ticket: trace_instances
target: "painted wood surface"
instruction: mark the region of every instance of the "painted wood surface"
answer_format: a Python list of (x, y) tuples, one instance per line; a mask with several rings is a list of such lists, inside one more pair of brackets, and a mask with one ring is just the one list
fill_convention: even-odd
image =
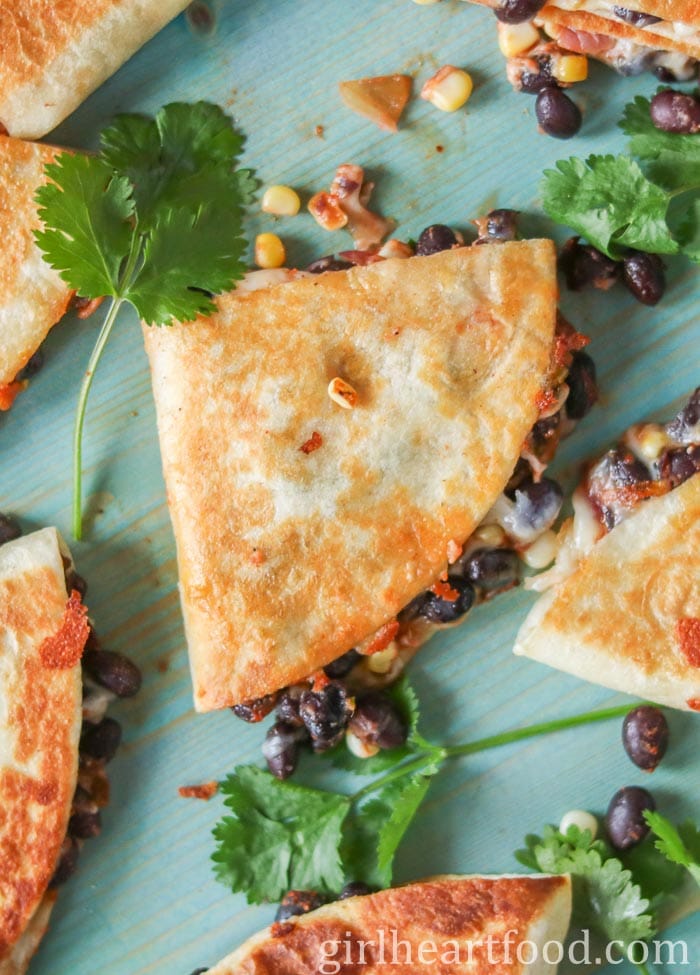
[[(150, 43), (55, 132), (53, 139), (70, 146), (94, 147), (100, 127), (117, 111), (154, 111), (166, 101), (208, 99), (226, 105), (248, 136), (246, 158), (264, 182), (293, 184), (305, 197), (329, 184), (337, 163), (360, 162), (376, 182), (376, 204), (399, 221), (398, 237), (415, 237), (431, 221), (462, 226), (494, 205), (519, 208), (527, 234), (552, 233), (537, 204), (540, 173), (560, 157), (623, 149), (625, 139), (615, 124), (631, 96), (656, 90), (652, 76), (621, 80), (598, 66), (576, 96), (586, 112), (582, 133), (566, 144), (537, 134), (532, 97), (514, 95), (506, 81), (491, 12), (452, 0), (425, 7), (405, 0), (329, 0), (219, 0), (217, 31), (210, 37), (194, 36), (181, 16)], [(102, 837), (86, 846), (78, 874), (62, 891), (50, 931), (32, 967), (33, 975), (182, 975), (215, 961), (272, 918), (273, 906), (252, 907), (213, 880), (211, 829), (224, 808), (217, 797), (207, 803), (178, 798), (177, 786), (221, 777), (238, 763), (259, 760), (260, 728), (244, 726), (229, 713), (194, 716), (177, 593), (174, 545), (165, 503), (148, 370), (136, 321), (127, 314), (117, 329), (93, 387), (85, 440), (85, 486), (89, 516), (87, 539), (74, 547), (79, 568), (90, 581), (90, 608), (106, 645), (134, 656), (144, 670), (144, 691), (113, 711), (124, 724), (126, 744), (111, 767), (113, 794)], [(404, 881), (439, 872), (497, 872), (518, 869), (512, 855), (525, 835), (574, 806), (601, 811), (619, 786), (638, 783), (654, 789), (660, 807), (674, 817), (699, 816), (700, 720), (673, 713), (671, 754), (650, 780), (629, 763), (621, 747), (618, 721), (504, 749), (455, 764), (435, 782), (399, 854), (395, 879)], [(665, 417), (698, 381), (698, 271), (683, 261), (671, 261), (668, 295), (657, 309), (644, 308), (623, 291), (561, 295), (563, 309), (577, 327), (591, 335), (603, 393), (602, 403), (561, 450), (555, 471), (570, 485), (583, 459), (605, 447), (627, 424), (649, 416)], [(411, 668), (424, 704), (426, 731), (436, 739), (455, 742), (625, 699), (510, 655), (515, 631), (534, 597), (515, 591), (474, 612), (465, 626), (435, 638)], [(52, 523), (69, 535), (71, 429), (77, 390), (99, 323), (68, 318), (47, 340), (47, 366), (0, 424), (0, 510), (14, 511), (27, 528)], [(445, 62), (468, 68), (476, 90), (466, 110), (450, 116), (415, 98), (397, 135), (384, 133), (340, 104), (338, 80), (403, 71), (415, 76), (415, 90)], [(285, 238), (291, 261), (300, 264), (350, 244), (345, 234), (325, 235), (306, 214), (280, 223), (253, 213), (249, 230), (276, 229)], [(674, 936), (688, 938), (693, 972), (700, 967), (700, 925), (697, 916), (674, 928)]]

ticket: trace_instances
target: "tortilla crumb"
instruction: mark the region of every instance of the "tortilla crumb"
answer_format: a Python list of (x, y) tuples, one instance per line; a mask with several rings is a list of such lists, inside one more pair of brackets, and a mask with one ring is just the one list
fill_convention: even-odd
[(76, 666), (80, 660), (90, 632), (90, 627), (87, 617), (87, 607), (82, 605), (80, 593), (76, 590), (72, 590), (66, 605), (62, 622), (57, 632), (43, 641), (39, 649), (40, 659), (45, 667), (55, 669), (66, 669)]
[(299, 450), (307, 455), (315, 451), (321, 447), (323, 443), (323, 438), (317, 431), (313, 431), (311, 437), (300, 446)]
[(179, 795), (184, 798), (194, 798), (207, 801), (217, 794), (219, 787), (218, 781), (211, 781), (209, 782), (196, 785), (182, 786), (178, 788)]

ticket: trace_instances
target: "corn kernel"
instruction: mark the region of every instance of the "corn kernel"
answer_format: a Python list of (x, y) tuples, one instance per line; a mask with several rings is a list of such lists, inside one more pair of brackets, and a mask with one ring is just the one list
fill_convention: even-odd
[(556, 80), (562, 83), (574, 83), (586, 80), (588, 73), (588, 60), (585, 55), (575, 54), (568, 54), (558, 58), (553, 58), (552, 74)]
[(515, 57), (529, 50), (540, 41), (540, 35), (538, 30), (529, 20), (516, 24), (497, 23), (498, 43), (502, 54), (506, 57)]
[(286, 253), (284, 245), (282, 241), (276, 234), (270, 233), (263, 233), (256, 236), (254, 250), (254, 259), (258, 267), (265, 269), (282, 267), (286, 259)]
[(264, 212), (279, 216), (295, 216), (299, 211), (301, 204), (299, 196), (293, 188), (282, 185), (273, 185), (266, 189), (261, 202), (261, 208)]
[(456, 111), (468, 101), (473, 89), (473, 83), (469, 74), (465, 71), (450, 65), (446, 65), (439, 69), (437, 73), (424, 84), (421, 93), (421, 97), (430, 102), (437, 108), (443, 111), (450, 112)]

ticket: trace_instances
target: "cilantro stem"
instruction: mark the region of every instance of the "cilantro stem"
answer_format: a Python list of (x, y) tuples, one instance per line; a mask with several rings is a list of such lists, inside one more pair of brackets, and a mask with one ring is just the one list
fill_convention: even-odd
[(73, 515), (72, 524), (74, 538), (79, 541), (82, 537), (82, 437), (88, 397), (96, 368), (124, 300), (120, 298), (114, 298), (105, 318), (82, 380), (77, 407), (73, 441)]
[(395, 780), (420, 771), (430, 765), (439, 765), (446, 759), (463, 757), (520, 741), (588, 724), (596, 723), (625, 716), (630, 711), (630, 704), (620, 706), (590, 711), (564, 718), (541, 722), (458, 745), (448, 746), (430, 746), (425, 749), (421, 748), (417, 757), (405, 762), (357, 791), (350, 798), (350, 802), (355, 802)]

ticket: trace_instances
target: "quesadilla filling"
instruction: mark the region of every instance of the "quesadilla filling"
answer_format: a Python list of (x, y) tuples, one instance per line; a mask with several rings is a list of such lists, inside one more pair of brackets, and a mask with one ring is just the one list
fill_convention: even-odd
[[(121, 727), (117, 721), (106, 715), (109, 705), (117, 698), (127, 698), (137, 693), (141, 685), (141, 674), (137, 666), (125, 656), (102, 648), (90, 621), (90, 631), (82, 657), (83, 701), (78, 776), (67, 832), (49, 888), (54, 889), (63, 884), (76, 869), (81, 848), (85, 840), (99, 835), (101, 828), (101, 810), (109, 802), (109, 784), (104, 767), (114, 757), (121, 741)], [(83, 596), (87, 590), (87, 582), (77, 573), (68, 552), (63, 553), (67, 592)], [(13, 518), (0, 514), (0, 544), (20, 536), (21, 531)]]
[[(549, 386), (540, 396), (540, 415), (522, 447), (522, 453), (505, 489), (469, 539), (447, 542), (447, 569), (430, 587), (416, 596), (396, 617), (306, 681), (260, 699), (233, 706), (232, 711), (244, 721), (259, 722), (276, 708), (276, 716), (262, 749), (271, 772), (282, 779), (293, 773), (301, 746), (310, 745), (314, 751), (328, 750), (344, 739), (353, 753), (364, 758), (404, 743), (406, 731), (403, 720), (383, 688), (397, 680), (410, 657), (438, 630), (460, 624), (474, 607), (520, 584), (524, 565), (540, 569), (550, 564), (556, 552), (556, 537), (551, 529), (562, 506), (563, 492), (556, 482), (543, 476), (562, 436), (568, 435), (598, 399), (594, 363), (583, 350), (588, 341), (559, 316)], [(393, 243), (401, 246), (401, 256), (410, 256), (414, 250), (403, 243), (390, 241), (380, 249), (378, 242), (363, 250), (347, 251), (315, 262), (302, 273), (321, 273), (384, 258), (382, 251)], [(516, 238), (515, 211), (497, 209), (475, 223), (479, 234), (473, 246)], [(422, 232), (414, 249), (421, 256), (464, 244), (461, 235), (444, 225), (432, 225)]]
[(689, 479), (700, 474), (700, 387), (698, 387), (678, 414), (667, 424), (651, 423), (636, 424), (628, 429), (618, 444), (588, 466), (583, 479), (573, 496), (574, 517), (559, 533), (556, 563), (551, 569), (526, 583), (527, 588), (543, 591), (567, 578), (574, 570), (580, 560), (596, 542), (637, 510), (645, 500), (668, 493)]

